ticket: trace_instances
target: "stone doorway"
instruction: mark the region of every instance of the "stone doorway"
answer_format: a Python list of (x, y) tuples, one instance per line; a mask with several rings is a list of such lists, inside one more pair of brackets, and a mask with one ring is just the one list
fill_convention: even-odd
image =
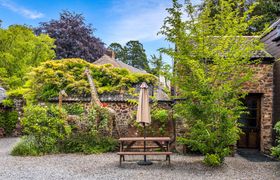
[(261, 94), (248, 94), (243, 101), (244, 104), (247, 108), (247, 114), (243, 114), (240, 118), (239, 123), (241, 123), (240, 127), (243, 132), (243, 133), (237, 143), (237, 147), (239, 148), (243, 148), (260, 149), (260, 130), (261, 110)]

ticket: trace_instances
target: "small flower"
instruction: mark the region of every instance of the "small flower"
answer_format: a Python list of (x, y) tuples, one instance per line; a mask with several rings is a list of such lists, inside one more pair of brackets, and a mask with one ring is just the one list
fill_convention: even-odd
[(101, 103), (102, 108), (103, 107), (107, 107), (109, 105), (106, 103)]

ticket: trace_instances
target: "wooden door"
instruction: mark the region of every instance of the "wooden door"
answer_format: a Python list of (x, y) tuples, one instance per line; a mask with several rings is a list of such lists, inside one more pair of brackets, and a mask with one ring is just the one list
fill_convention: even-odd
[(240, 138), (237, 143), (238, 148), (250, 148), (259, 149), (260, 143), (260, 127), (261, 107), (261, 95), (259, 94), (249, 94), (244, 100), (244, 104), (247, 108), (247, 110), (248, 114), (243, 114), (238, 122), (242, 124), (240, 127), (244, 134), (241, 135)]

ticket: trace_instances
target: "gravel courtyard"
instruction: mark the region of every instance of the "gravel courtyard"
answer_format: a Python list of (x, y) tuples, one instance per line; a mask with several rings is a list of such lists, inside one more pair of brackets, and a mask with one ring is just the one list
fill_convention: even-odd
[(154, 179), (169, 180), (174, 179), (178, 180), (183, 179), (252, 179), (266, 179), (270, 180), (275, 179), (280, 179), (280, 162), (255, 162), (247, 160), (240, 156), (226, 158), (226, 162), (222, 167), (214, 168), (206, 167), (201, 163), (202, 157), (198, 156), (190, 156), (172, 155), (171, 158), (172, 166), (170, 167), (163, 161), (164, 157), (158, 157), (154, 158), (161, 161), (154, 161), (154, 164), (150, 166), (139, 166), (135, 163), (137, 159), (141, 159), (141, 157), (135, 157), (127, 158), (130, 162), (125, 163), (121, 169), (118, 165), (119, 161), (119, 157), (114, 153), (101, 154), (97, 155), (66, 154), (54, 155), (50, 155), (38, 157), (14, 157), (8, 154), (12, 147), (18, 140), (17, 138), (5, 138), (0, 140), (0, 179), (6, 180), (15, 179), (38, 179), (42, 180), (57, 179), (137, 179), (146, 179), (150, 180)]

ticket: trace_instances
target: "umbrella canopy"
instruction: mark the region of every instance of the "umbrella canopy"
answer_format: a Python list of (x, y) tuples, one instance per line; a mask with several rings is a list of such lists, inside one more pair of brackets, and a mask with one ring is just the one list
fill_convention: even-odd
[(151, 122), (150, 110), (149, 103), (149, 96), (148, 85), (144, 82), (143, 82), (140, 87), (141, 88), (140, 91), (138, 107), (137, 112), (137, 119), (136, 121), (140, 123), (150, 124)]

